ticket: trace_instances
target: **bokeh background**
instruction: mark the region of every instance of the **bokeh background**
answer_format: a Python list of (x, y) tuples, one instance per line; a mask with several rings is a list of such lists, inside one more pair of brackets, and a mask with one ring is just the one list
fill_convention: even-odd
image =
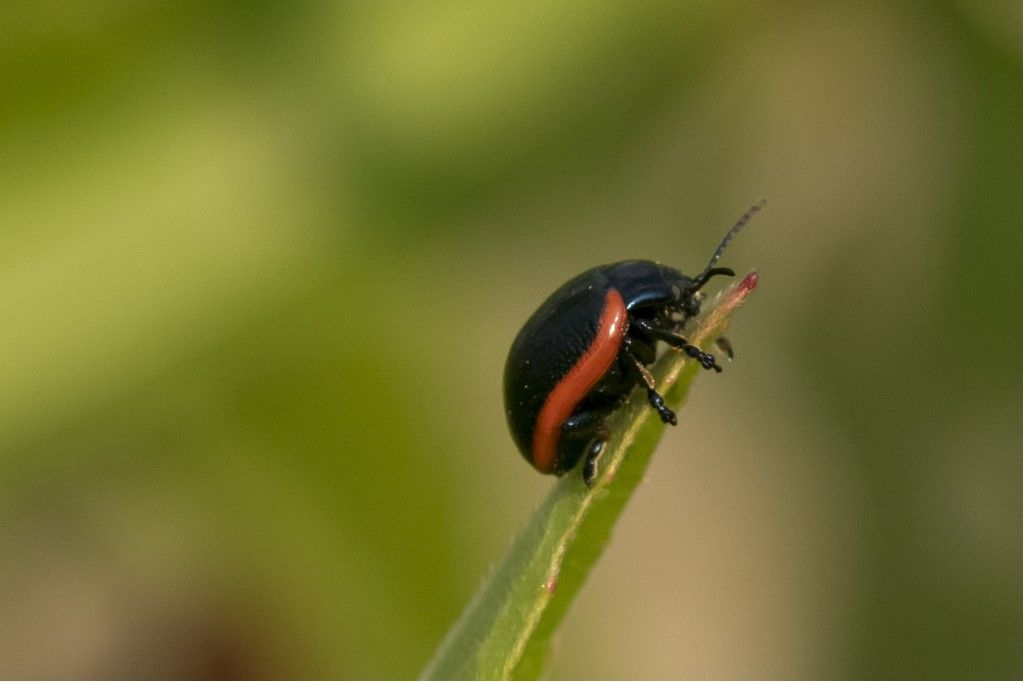
[(0, 677), (413, 677), (551, 484), (521, 461), (506, 432), (499, 389), (506, 350), (520, 324), (555, 286), (590, 265), (638, 256), (699, 270), (730, 223), (761, 195), (770, 203), (729, 251), (723, 264), (763, 272), (762, 287), (731, 328), (738, 359), (720, 376), (702, 377), (559, 635), (552, 677), (1020, 677), (1021, 669), (1021, 4), (959, 0), (888, 3), (573, 2), (123, 3), (8, 4), (0, 35)]

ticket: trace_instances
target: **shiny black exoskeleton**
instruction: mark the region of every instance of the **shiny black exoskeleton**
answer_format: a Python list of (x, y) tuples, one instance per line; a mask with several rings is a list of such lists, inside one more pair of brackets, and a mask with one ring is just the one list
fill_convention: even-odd
[[(666, 406), (647, 367), (655, 361), (657, 341), (661, 341), (697, 360), (704, 369), (722, 371), (715, 358), (689, 343), (680, 333), (688, 321), (699, 313), (703, 295), (700, 289), (714, 276), (735, 274), (730, 268), (714, 267), (728, 243), (762, 205), (763, 200), (744, 215), (729, 231), (703, 271), (693, 278), (675, 269), (647, 260), (627, 260), (586, 270), (555, 291), (527, 321), (511, 346), (504, 373), (505, 414), (515, 443), (527, 461), (542, 472), (560, 475), (573, 468), (585, 452), (584, 481), (591, 486), (596, 474), (596, 464), (609, 435), (606, 417), (625, 401), (634, 386), (643, 385), (650, 403), (665, 423), (676, 424), (676, 414)], [(720, 346), (732, 355), (727, 342)]]

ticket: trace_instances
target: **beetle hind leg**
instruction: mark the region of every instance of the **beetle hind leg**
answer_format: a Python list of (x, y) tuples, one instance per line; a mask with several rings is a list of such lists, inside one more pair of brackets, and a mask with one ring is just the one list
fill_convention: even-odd
[(601, 439), (595, 439), (588, 444), (582, 473), (584, 482), (588, 488), (592, 488), (596, 477), (598, 461), (605, 448), (606, 441)]
[(596, 477), (598, 461), (610, 434), (605, 418), (605, 413), (594, 411), (586, 411), (575, 414), (562, 424), (563, 439), (586, 442), (586, 447), (570, 461), (562, 461), (562, 472), (573, 468), (581, 455), (585, 455), (585, 459), (582, 473), (584, 481), (588, 488), (592, 486)]

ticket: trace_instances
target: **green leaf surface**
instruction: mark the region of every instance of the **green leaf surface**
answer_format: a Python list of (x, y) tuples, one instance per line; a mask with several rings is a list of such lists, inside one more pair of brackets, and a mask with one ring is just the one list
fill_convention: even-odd
[[(644, 392), (636, 391), (614, 418), (611, 438), (607, 444), (593, 488), (586, 488), (577, 469), (559, 479), (506, 554), (503, 561), (483, 585), (446, 637), (423, 673), (423, 679), (530, 679), (539, 677), (547, 661), (552, 636), (593, 566), (607, 545), (614, 524), (643, 477), (664, 428), (656, 412), (650, 408)], [(754, 272), (704, 306), (705, 311), (688, 339), (704, 348), (724, 332), (730, 316), (747, 299), (757, 285), (758, 274)], [(680, 408), (700, 367), (682, 353), (666, 352), (651, 370), (669, 407)]]

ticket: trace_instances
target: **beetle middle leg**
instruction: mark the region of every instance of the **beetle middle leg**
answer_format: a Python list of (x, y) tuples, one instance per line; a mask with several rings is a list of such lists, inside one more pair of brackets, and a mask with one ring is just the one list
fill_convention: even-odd
[(646, 387), (648, 399), (651, 405), (658, 413), (663, 422), (673, 425), (677, 425), (677, 418), (675, 412), (668, 408), (663, 397), (656, 391), (656, 383), (653, 376), (644, 364), (633, 352), (631, 348), (626, 348), (625, 353), (631, 362), (631, 368), (642, 384)]

